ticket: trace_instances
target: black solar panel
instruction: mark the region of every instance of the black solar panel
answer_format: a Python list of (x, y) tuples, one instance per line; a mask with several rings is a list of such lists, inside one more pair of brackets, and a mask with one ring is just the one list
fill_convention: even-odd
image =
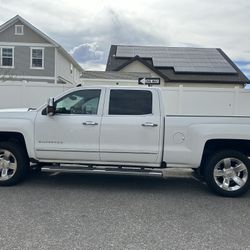
[(146, 47), (140, 46), (117, 46), (116, 57), (127, 57), (131, 58), (137, 55), (143, 58), (152, 58), (153, 64), (156, 67), (173, 67), (176, 72), (193, 72), (216, 73), (237, 73), (230, 63), (225, 59), (217, 49), (211, 48), (184, 48), (162, 47), (156, 47), (150, 46)]

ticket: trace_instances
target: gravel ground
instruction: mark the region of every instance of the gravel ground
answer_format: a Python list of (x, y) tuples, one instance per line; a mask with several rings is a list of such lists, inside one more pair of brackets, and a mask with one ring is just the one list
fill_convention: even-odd
[(188, 173), (181, 174), (174, 172), (168, 179), (150, 178), (86, 175), (34, 173), (26, 180), (17, 186), (0, 188), (0, 250), (29, 249), (48, 249), (52, 250), (75, 249), (93, 250), (98, 249), (136, 249), (140, 250), (177, 249), (250, 249), (250, 192), (239, 198), (222, 198), (210, 193), (205, 185), (190, 177)]

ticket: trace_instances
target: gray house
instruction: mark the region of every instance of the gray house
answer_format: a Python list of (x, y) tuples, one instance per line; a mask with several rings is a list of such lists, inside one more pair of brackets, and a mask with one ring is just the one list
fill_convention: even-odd
[(235, 64), (221, 49), (213, 48), (171, 47), (145, 46), (112, 45), (110, 51), (106, 67), (106, 72), (115, 72), (126, 73), (130, 72), (145, 73), (149, 74), (153, 77), (160, 78), (160, 86), (175, 87), (182, 85), (188, 87), (225, 87), (232, 88), (237, 87), (242, 88), (250, 81)]
[(78, 84), (80, 81), (80, 76), (83, 70), (79, 64), (72, 58), (70, 54), (57, 43), (24, 19), (17, 15), (2, 25), (0, 27), (0, 82), (18, 82), (22, 81), (27, 82), (65, 83)]

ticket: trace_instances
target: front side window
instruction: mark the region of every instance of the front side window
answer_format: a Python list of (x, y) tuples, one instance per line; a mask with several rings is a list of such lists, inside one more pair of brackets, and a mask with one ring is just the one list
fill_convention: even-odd
[(56, 111), (55, 113), (62, 114), (85, 114), (92, 115), (97, 114), (98, 110), (98, 106), (101, 92), (101, 90), (94, 89), (91, 89), (87, 90), (81, 90), (70, 93), (56, 101), (55, 103)]
[(38, 68), (43, 69), (44, 67), (44, 49), (40, 48), (31, 48), (31, 68)]
[(110, 94), (109, 111), (109, 115), (141, 115), (152, 114), (152, 93), (151, 91), (143, 90), (111, 90)]
[(14, 66), (13, 59), (13, 48), (2, 48), (1, 51), (1, 66), (6, 67), (12, 67)]

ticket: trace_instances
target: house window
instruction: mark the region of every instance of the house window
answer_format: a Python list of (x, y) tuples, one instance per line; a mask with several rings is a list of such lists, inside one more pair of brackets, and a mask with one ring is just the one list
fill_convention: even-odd
[(12, 48), (3, 47), (5, 48), (1, 48), (1, 66), (4, 67), (13, 68), (14, 66), (14, 49)]
[(31, 48), (31, 68), (34, 69), (44, 69), (44, 48)]
[(23, 35), (24, 33), (23, 34), (24, 26), (22, 25), (15, 25), (15, 35)]

